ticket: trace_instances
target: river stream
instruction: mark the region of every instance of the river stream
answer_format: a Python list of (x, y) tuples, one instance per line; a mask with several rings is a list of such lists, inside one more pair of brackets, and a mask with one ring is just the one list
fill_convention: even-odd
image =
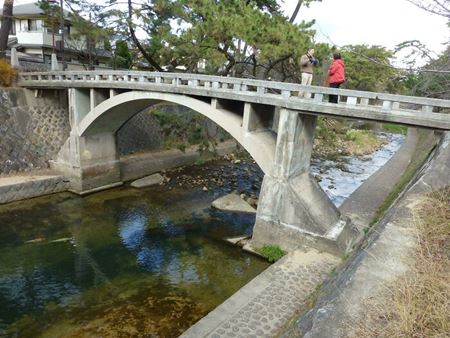
[[(270, 265), (261, 259), (225, 243), (222, 238), (251, 233), (255, 215), (221, 212), (210, 207), (212, 200), (232, 191), (257, 196), (262, 180), (263, 174), (252, 160), (231, 161), (222, 160), (169, 172), (170, 181), (163, 185), (139, 190), (126, 186), (82, 197), (63, 193), (0, 206), (0, 337), (176, 337)], [(374, 154), (358, 158), (344, 158), (337, 162), (313, 160), (312, 173), (321, 176), (321, 184), (337, 206), (365, 179), (387, 160), (399, 147), (404, 139), (402, 135), (384, 134), (390, 142)]]

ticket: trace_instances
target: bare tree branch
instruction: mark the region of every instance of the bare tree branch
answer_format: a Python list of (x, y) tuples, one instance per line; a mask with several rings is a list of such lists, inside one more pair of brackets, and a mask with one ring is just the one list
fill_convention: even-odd
[(408, 0), (408, 1), (416, 6), (429, 12), (438, 15), (443, 16), (450, 19), (450, 0)]

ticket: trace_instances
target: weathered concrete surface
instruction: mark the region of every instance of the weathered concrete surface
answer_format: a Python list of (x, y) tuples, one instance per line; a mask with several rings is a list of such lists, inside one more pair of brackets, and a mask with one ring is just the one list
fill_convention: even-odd
[(64, 177), (57, 175), (47, 175), (44, 174), (40, 175), (34, 175), (20, 176), (4, 177), (0, 178), (0, 203), (7, 203), (19, 200), (65, 191), (68, 189), (68, 181)]
[(56, 160), (49, 162), (52, 169), (62, 174), (70, 180), (70, 191), (80, 194), (83, 194), (108, 188), (122, 184), (120, 176), (120, 166), (118, 154), (116, 148), (115, 135), (111, 133), (103, 133), (84, 137), (80, 137), (72, 132), (58, 154)]
[[(223, 106), (219, 101), (214, 99), (210, 102), (205, 102), (192, 97), (168, 93), (136, 91), (131, 91), (114, 96), (95, 107), (82, 119), (77, 127), (77, 132), (80, 137), (92, 136), (97, 134), (110, 133), (114, 133), (129, 119), (144, 109), (163, 102), (168, 102), (182, 105), (191, 109), (203, 115), (214, 122), (232, 135), (252, 156), (264, 172), (270, 170), (273, 160), (276, 138), (274, 134), (271, 130), (272, 125), (268, 126), (264, 125), (259, 129), (250, 131), (243, 129), (243, 118), (241, 112), (227, 109), (228, 107)], [(243, 110), (243, 104), (236, 107), (229, 108), (234, 109)]]
[(272, 170), (265, 175), (261, 190), (256, 219), (251, 244), (255, 248), (261, 247), (267, 244), (277, 245), (286, 251), (291, 251), (297, 248), (310, 246), (336, 253), (344, 253), (352, 247), (354, 241), (360, 237), (357, 229), (353, 227), (346, 219), (342, 219), (338, 210), (313, 178), (309, 175), (309, 169), (316, 122), (316, 117), (285, 109), (281, 109), (278, 125), (278, 135), (275, 156)]
[(275, 336), (284, 323), (292, 317), (302, 306), (313, 291), (339, 263), (339, 259), (332, 255), (312, 250), (305, 252), (297, 250), (285, 256), (247, 284), (231, 297), (180, 336), (185, 338), (190, 337), (194, 338), (207, 337), (215, 338), (224, 337), (240, 337), (245, 338), (256, 337), (261, 338)]
[(397, 278), (401, 276), (407, 271), (416, 242), (414, 223), (414, 209), (418, 202), (423, 198), (423, 194), (450, 186), (450, 132), (441, 139), (440, 144), (432, 158), (425, 166), (419, 176), (387, 213), (385, 217), (373, 229), (368, 237), (366, 245), (351, 258), (343, 269), (321, 289), (321, 297), (314, 308), (285, 330), (283, 337), (339, 338), (348, 336), (357, 321), (364, 319), (366, 303), (383, 291)]
[[(201, 97), (206, 101), (219, 99), (227, 102), (261, 104), (339, 117), (386, 122), (392, 122), (414, 126), (446, 130), (450, 130), (450, 120), (444, 109), (450, 108), (450, 101), (447, 100), (369, 92), (313, 86), (307, 86), (291, 83), (183, 73), (170, 73), (126, 71), (86, 71), (70, 72), (34, 73), (19, 73), (18, 85), (30, 87), (89, 88), (108, 88), (178, 94), (189, 96)], [(325, 101), (325, 96), (331, 94), (347, 97), (346, 103), (332, 104)], [(309, 99), (299, 98), (297, 92), (307, 92), (312, 94), (313, 98)]]
[[(200, 154), (196, 148), (187, 148), (184, 152), (178, 149), (164, 150), (124, 156), (120, 157), (120, 165), (121, 179), (123, 182), (132, 180), (167, 169), (195, 164), (196, 161), (200, 159)], [(236, 142), (233, 140), (229, 140), (218, 144), (216, 150), (219, 157), (236, 151)]]
[(160, 184), (164, 182), (164, 177), (157, 173), (152, 175), (151, 175), (137, 180), (131, 183), (130, 186), (136, 188), (140, 188), (147, 187)]
[(256, 213), (256, 209), (253, 208), (244, 200), (236, 193), (233, 193), (226, 195), (217, 199), (212, 202), (212, 206), (217, 209), (225, 211), (236, 212), (252, 213)]
[[(376, 172), (372, 175), (356, 190), (346, 199), (339, 209), (343, 215), (348, 216), (359, 229), (363, 229), (369, 225), (375, 217), (376, 213), (398, 181), (405, 172), (414, 157), (419, 156), (418, 151), (418, 147), (423, 147), (425, 143), (427, 152), (436, 144), (437, 140), (432, 131), (420, 131), (411, 127), (404, 142), (400, 148), (388, 162)], [(421, 132), (421, 137), (418, 136)]]
[(441, 135), (439, 143), (433, 155), (433, 160), (427, 163), (424, 174), (420, 177), (411, 189), (411, 193), (431, 192), (450, 186), (450, 132), (446, 132)]

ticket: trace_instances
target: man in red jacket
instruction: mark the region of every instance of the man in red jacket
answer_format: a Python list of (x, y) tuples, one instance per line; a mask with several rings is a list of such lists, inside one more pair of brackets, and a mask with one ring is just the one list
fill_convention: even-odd
[[(338, 88), (345, 80), (345, 65), (341, 57), (341, 53), (333, 53), (333, 62), (329, 69), (328, 73), (329, 79), (329, 86), (332, 88)], [(329, 95), (329, 103), (338, 103), (338, 95)]]

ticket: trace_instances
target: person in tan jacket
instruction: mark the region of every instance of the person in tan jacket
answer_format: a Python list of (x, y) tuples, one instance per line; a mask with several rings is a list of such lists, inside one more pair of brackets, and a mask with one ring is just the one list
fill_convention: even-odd
[[(307, 53), (300, 58), (301, 76), (301, 84), (304, 85), (311, 85), (313, 76), (314, 66), (318, 65), (318, 60), (314, 58), (314, 48), (310, 47), (312, 48), (308, 48)], [(308, 98), (312, 97), (310, 93), (299, 93), (299, 96), (303, 96), (307, 98)]]

